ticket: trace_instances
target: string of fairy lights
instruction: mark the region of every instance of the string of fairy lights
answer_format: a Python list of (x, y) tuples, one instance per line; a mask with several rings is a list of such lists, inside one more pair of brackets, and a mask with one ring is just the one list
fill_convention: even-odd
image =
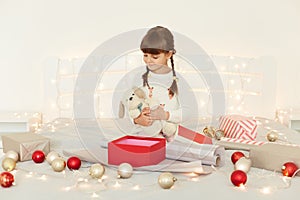
[[(220, 77), (223, 83), (226, 103), (226, 114), (234, 114), (251, 115), (249, 104), (253, 99), (262, 97), (262, 87), (264, 75), (253, 68), (256, 58), (249, 58), (229, 56), (222, 56), (210, 55), (217, 69)], [(56, 118), (68, 118), (73, 119), (73, 103), (74, 87), (78, 76), (92, 76), (93, 72), (82, 73), (78, 74), (85, 59), (76, 57), (67, 59), (59, 58), (57, 61), (57, 66), (55, 76), (49, 82), (56, 92), (55, 96), (47, 97), (50, 98), (47, 112), (30, 114), (19, 112), (14, 115), (16, 119), (22, 116), (32, 115), (35, 119), (38, 114), (40, 121), (30, 124), (32, 130), (36, 131), (41, 127), (41, 120), (45, 124), (49, 123)], [(102, 80), (100, 80), (94, 93), (95, 101), (96, 118), (112, 118), (111, 108), (106, 105), (112, 101), (112, 96), (117, 82), (127, 73), (136, 67), (144, 65), (141, 54), (136, 53), (131, 53), (119, 58), (119, 60), (112, 64), (107, 70), (103, 72)], [(206, 84), (201, 76), (194, 76), (199, 72), (186, 61), (178, 56), (175, 60), (176, 71), (186, 78), (187, 82), (191, 85), (197, 99), (200, 116), (200, 120), (209, 122), (212, 114), (212, 101), (211, 96)], [(290, 121), (300, 110), (279, 108), (274, 112), (275, 120), (288, 126)], [(203, 76), (209, 76), (215, 72), (209, 71), (201, 72)], [(113, 79), (115, 84), (109, 80)]]
[[(215, 63), (218, 69), (218, 72), (223, 82), (226, 101), (227, 112), (232, 113), (249, 114), (245, 100), (248, 96), (261, 96), (261, 86), (256, 83), (261, 83), (263, 78), (262, 74), (254, 72), (248, 72), (254, 59), (252, 58), (241, 58), (230, 56), (212, 56), (212, 59)], [(88, 76), (93, 74), (86, 73), (78, 75), (78, 72), (84, 60), (85, 59), (76, 58), (72, 59), (59, 59), (57, 68), (56, 79), (53, 83), (57, 90), (56, 107), (58, 110), (58, 117), (68, 117), (72, 118), (72, 108), (74, 91), (73, 91), (77, 76)], [(131, 54), (120, 58), (120, 62), (117, 62), (118, 68), (112, 65), (107, 71), (103, 72), (103, 80), (100, 81), (95, 92), (95, 100), (98, 117), (111, 117), (111, 110), (105, 103), (111, 100), (115, 85), (105, 79), (105, 77), (109, 77), (117, 82), (121, 79), (123, 75), (127, 73), (134, 68), (143, 65), (143, 62), (140, 55), (136, 54)], [(199, 104), (198, 106), (202, 114), (201, 118), (208, 118), (211, 114), (211, 96), (206, 84), (201, 77), (196, 77), (197, 80), (194, 79), (198, 71), (194, 69), (191, 65), (184, 60), (176, 57), (175, 61), (176, 71), (186, 78), (187, 82), (191, 85), (192, 89), (196, 95), (197, 100)], [(210, 76), (216, 72), (206, 71), (205, 72), (201, 72), (203, 76)], [(102, 96), (102, 102), (99, 101), (99, 96)], [(103, 99), (107, 99), (107, 101), (103, 101)]]

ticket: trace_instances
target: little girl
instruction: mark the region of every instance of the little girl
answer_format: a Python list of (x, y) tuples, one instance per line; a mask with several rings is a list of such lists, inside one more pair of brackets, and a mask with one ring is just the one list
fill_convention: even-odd
[[(139, 69), (133, 70), (130, 74), (136, 74), (133, 79), (133, 86), (142, 88), (146, 94), (147, 98), (152, 99), (159, 103), (159, 106), (153, 108), (147, 107), (143, 109), (138, 117), (131, 119), (135, 127), (147, 127), (152, 126), (156, 121), (172, 123), (176, 125), (189, 118), (197, 116), (197, 106), (194, 95), (185, 80), (177, 76), (174, 64), (173, 56), (176, 52), (174, 45), (174, 38), (172, 33), (167, 28), (159, 26), (157, 26), (150, 29), (143, 38), (140, 45), (140, 48), (143, 53), (143, 59), (146, 65), (143, 69)], [(171, 135), (169, 132), (167, 136), (162, 132), (163, 136), (165, 136), (168, 141), (172, 140), (176, 133), (175, 130)], [(186, 94), (181, 100), (179, 97), (179, 89), (181, 93), (181, 88)], [(124, 86), (123, 82), (121, 81), (120, 85)]]

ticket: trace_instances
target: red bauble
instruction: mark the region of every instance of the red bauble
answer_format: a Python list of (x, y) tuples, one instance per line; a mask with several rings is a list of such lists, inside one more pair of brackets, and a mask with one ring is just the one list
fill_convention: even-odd
[(234, 165), (241, 157), (245, 157), (244, 153), (237, 151), (238, 152), (234, 152), (231, 156), (231, 160)]
[(12, 186), (12, 185), (14, 181), (14, 176), (9, 172), (2, 172), (0, 175), (0, 183), (2, 187), (8, 187)]
[(245, 184), (247, 180), (247, 174), (243, 171), (239, 170), (235, 170), (231, 175), (231, 181), (233, 184), (234, 185), (239, 187), (240, 186)]
[(70, 170), (78, 170), (80, 168), (81, 164), (81, 160), (77, 157), (73, 156), (74, 157), (70, 157), (67, 161), (67, 165)]
[(298, 169), (297, 165), (292, 162), (288, 162), (284, 164), (281, 169), (283, 175), (288, 177), (292, 177)]
[(41, 163), (45, 160), (45, 156), (44, 152), (40, 150), (36, 150), (32, 155), (32, 160), (36, 163)]

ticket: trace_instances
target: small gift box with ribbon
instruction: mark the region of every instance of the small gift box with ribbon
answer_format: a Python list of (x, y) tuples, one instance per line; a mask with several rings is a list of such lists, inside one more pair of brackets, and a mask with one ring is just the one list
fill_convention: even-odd
[(31, 160), (32, 158), (32, 153), (37, 150), (41, 150), (46, 154), (48, 154), (50, 150), (50, 139), (41, 135), (33, 133), (10, 133), (12, 134), (3, 135), (2, 137), (3, 151), (5, 153), (10, 150), (12, 150), (18, 153), (19, 155), (19, 159), (20, 161), (24, 161)]

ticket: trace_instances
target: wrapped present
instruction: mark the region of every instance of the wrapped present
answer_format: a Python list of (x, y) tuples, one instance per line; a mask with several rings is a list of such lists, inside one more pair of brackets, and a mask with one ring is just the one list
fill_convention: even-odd
[(180, 125), (178, 127), (178, 136), (180, 136), (192, 141), (193, 141), (200, 144), (212, 144), (212, 139), (201, 133), (193, 131), (193, 130), (186, 128)]
[(239, 115), (227, 115), (220, 118), (219, 130), (220, 129), (224, 131), (224, 136), (229, 138), (233, 138), (249, 140), (255, 140), (255, 139), (257, 135), (257, 124), (256, 120), (251, 118)]
[[(292, 162), (296, 164), (298, 166), (300, 166), (300, 162), (299, 158), (300, 152), (300, 145), (285, 144), (271, 143), (267, 143), (262, 145), (254, 147), (250, 149), (249, 158), (251, 159), (252, 163), (252, 167), (260, 168), (273, 171), (281, 172), (281, 169), (285, 162)], [(300, 173), (297, 173), (299, 177)]]
[(119, 138), (108, 143), (108, 164), (114, 165), (118, 165), (125, 162), (130, 164), (134, 167), (138, 167), (158, 164), (165, 159), (166, 155), (166, 139), (164, 138), (141, 137), (137, 136), (125, 136), (120, 138)]
[(16, 151), (19, 155), (19, 159), (20, 161), (24, 161), (31, 160), (32, 158), (32, 153), (37, 150), (42, 150), (45, 154), (49, 153), (50, 149), (50, 139), (41, 135), (33, 133), (14, 133), (10, 134), (4, 135), (2, 137), (3, 152), (5, 153), (10, 150)]

